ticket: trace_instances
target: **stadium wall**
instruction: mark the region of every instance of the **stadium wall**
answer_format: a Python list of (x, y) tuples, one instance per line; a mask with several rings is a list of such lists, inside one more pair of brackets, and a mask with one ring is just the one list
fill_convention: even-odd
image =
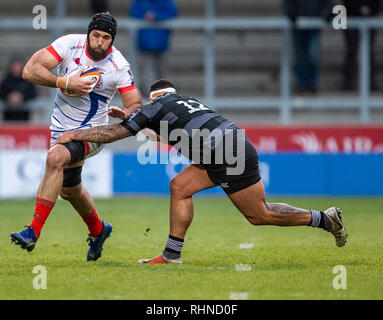
[[(338, 128), (318, 127), (246, 127), (246, 132), (259, 151), (259, 160), (261, 175), (268, 195), (311, 196), (383, 196), (383, 127), (364, 127), (358, 126)], [(151, 163), (143, 164), (149, 157), (141, 152), (112, 150), (106, 148), (97, 156), (89, 159), (84, 166), (83, 177), (83, 185), (96, 197), (128, 196), (141, 195), (168, 196), (169, 184), (170, 179), (187, 166), (187, 161), (180, 162), (181, 158), (174, 159), (166, 152), (156, 156), (150, 157)], [(0, 131), (0, 199), (13, 198), (27, 198), (34, 197), (44, 172), (45, 164), (45, 157), (49, 143), (49, 131), (46, 126), (36, 127), (1, 126)], [(224, 196), (223, 191), (218, 187), (201, 192), (201, 195), (216, 196)]]

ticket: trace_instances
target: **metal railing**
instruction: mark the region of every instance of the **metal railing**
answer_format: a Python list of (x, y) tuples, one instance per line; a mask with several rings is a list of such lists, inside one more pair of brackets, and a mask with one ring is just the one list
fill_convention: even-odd
[[(359, 56), (359, 91), (357, 97), (334, 96), (330, 97), (297, 97), (292, 94), (291, 85), (291, 67), (292, 25), (286, 17), (272, 17), (268, 18), (256, 17), (239, 18), (231, 17), (220, 18), (215, 16), (214, 0), (206, 1), (205, 17), (196, 18), (178, 18), (163, 22), (149, 22), (126, 18), (118, 18), (119, 28), (130, 33), (127, 45), (128, 58), (136, 75), (137, 57), (135, 38), (136, 31), (140, 28), (149, 26), (156, 26), (167, 27), (173, 30), (203, 30), (205, 36), (203, 60), (204, 68), (204, 90), (202, 99), (209, 106), (219, 109), (231, 108), (254, 109), (274, 109), (279, 111), (279, 119), (281, 124), (290, 124), (292, 110), (301, 108), (316, 109), (328, 107), (335, 109), (355, 109), (359, 110), (360, 123), (367, 124), (371, 121), (371, 108), (383, 108), (383, 98), (371, 97), (370, 82), (370, 56), (369, 52), (371, 46), (369, 34), (371, 29), (383, 29), (383, 21), (382, 17), (372, 18), (348, 18), (348, 28), (356, 28), (360, 31)], [(221, 98), (216, 96), (215, 32), (219, 30), (279, 30), (283, 33), (280, 63), (280, 97), (244, 97), (240, 98), (230, 97)], [(66, 16), (65, 0), (56, 0), (56, 16), (48, 19), (48, 30), (52, 33), (52, 40), (71, 30), (78, 29), (86, 29), (89, 22), (89, 18), (75, 18)], [(32, 26), (32, 17), (0, 19), (0, 30), (30, 30)], [(302, 29), (316, 28), (320, 29), (331, 28), (329, 24), (318, 18), (299, 18), (295, 26)], [(46, 99), (38, 99), (30, 104), (32, 108), (38, 108), (47, 103), (52, 104), (53, 97)], [(47, 108), (44, 119), (48, 121), (51, 109)]]

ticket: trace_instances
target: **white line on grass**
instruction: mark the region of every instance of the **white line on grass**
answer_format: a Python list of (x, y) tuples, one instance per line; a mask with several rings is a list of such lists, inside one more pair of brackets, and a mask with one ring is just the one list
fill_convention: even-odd
[(236, 271), (249, 271), (251, 270), (251, 266), (246, 264), (236, 264), (235, 267)]
[(230, 300), (247, 300), (249, 299), (249, 295), (248, 292), (230, 292)]
[(239, 246), (240, 249), (250, 249), (254, 248), (254, 244), (252, 243), (241, 243)]

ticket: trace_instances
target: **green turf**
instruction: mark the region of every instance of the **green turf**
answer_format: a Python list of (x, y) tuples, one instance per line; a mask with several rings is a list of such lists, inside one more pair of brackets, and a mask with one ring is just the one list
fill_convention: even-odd
[[(153, 257), (162, 251), (168, 235), (168, 198), (119, 198), (107, 200), (96, 200), (96, 207), (103, 218), (113, 224), (115, 230), (105, 244), (103, 255), (97, 262), (86, 262), (87, 244), (87, 229), (80, 218), (66, 201), (58, 201), (44, 228), (34, 251), (29, 253), (9, 243), (9, 234), (13, 231), (19, 231), (31, 221), (33, 201), (0, 201), (0, 299), (197, 299), (229, 299), (232, 292), (246, 292), (249, 299), (383, 299), (383, 238), (382, 234), (383, 218), (383, 199), (350, 199), (346, 198), (322, 199), (268, 199), (306, 208), (324, 209), (333, 205), (341, 207), (350, 236), (348, 244), (342, 248), (336, 247), (332, 235), (322, 230), (309, 227), (254, 227), (249, 224), (226, 198), (197, 198), (195, 200), (195, 216), (186, 239), (183, 252), (184, 265), (139, 265), (137, 259)], [(347, 271), (347, 290), (335, 290), (332, 285), (335, 276), (332, 272), (335, 265), (344, 265)], [(37, 274), (31, 272), (36, 265), (43, 265), (47, 271), (47, 289), (34, 290), (32, 283)], [(244, 264), (251, 267), (251, 271), (236, 271), (237, 264)], [(240, 243), (251, 243), (255, 246), (250, 249), (239, 249)], [(148, 227), (150, 232), (144, 234)]]

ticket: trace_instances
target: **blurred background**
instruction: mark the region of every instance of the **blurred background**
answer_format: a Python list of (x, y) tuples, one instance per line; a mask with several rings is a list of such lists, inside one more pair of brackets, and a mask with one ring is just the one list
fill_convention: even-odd
[[(164, 77), (174, 81), (180, 93), (193, 96), (244, 128), (259, 152), (261, 173), (268, 194), (279, 195), (383, 196), (383, 93), (383, 5), (380, 0), (301, 0), (204, 0), (176, 0), (168, 6), (162, 1), (156, 18), (133, 7), (137, 1), (121, 0), (90, 1), (60, 0), (51, 1), (2, 0), (0, 4), (0, 112), (0, 198), (33, 197), (43, 174), (49, 141), (49, 124), (56, 89), (32, 86), (20, 78), (20, 69), (33, 53), (49, 44), (58, 37), (70, 33), (86, 33), (90, 16), (95, 12), (109, 10), (118, 20), (118, 32), (114, 44), (131, 64), (138, 85), (146, 102), (148, 83), (157, 78)], [(132, 137), (109, 145), (97, 156), (87, 161), (84, 172), (84, 184), (93, 195), (101, 197), (124, 195), (168, 195), (168, 181), (185, 166), (178, 164), (143, 165), (137, 162), (136, 150), (142, 144)], [(33, 29), (33, 21), (39, 12), (32, 13), (34, 6), (44, 6), (47, 11), (47, 29)], [(339, 13), (337, 5), (344, 5), (347, 10), (347, 29), (336, 29), (344, 20), (336, 19)], [(141, 32), (143, 28), (160, 29), (160, 36)], [(204, 192), (210, 195), (224, 195), (219, 188)], [(112, 104), (121, 105), (118, 94), (113, 99)]]

